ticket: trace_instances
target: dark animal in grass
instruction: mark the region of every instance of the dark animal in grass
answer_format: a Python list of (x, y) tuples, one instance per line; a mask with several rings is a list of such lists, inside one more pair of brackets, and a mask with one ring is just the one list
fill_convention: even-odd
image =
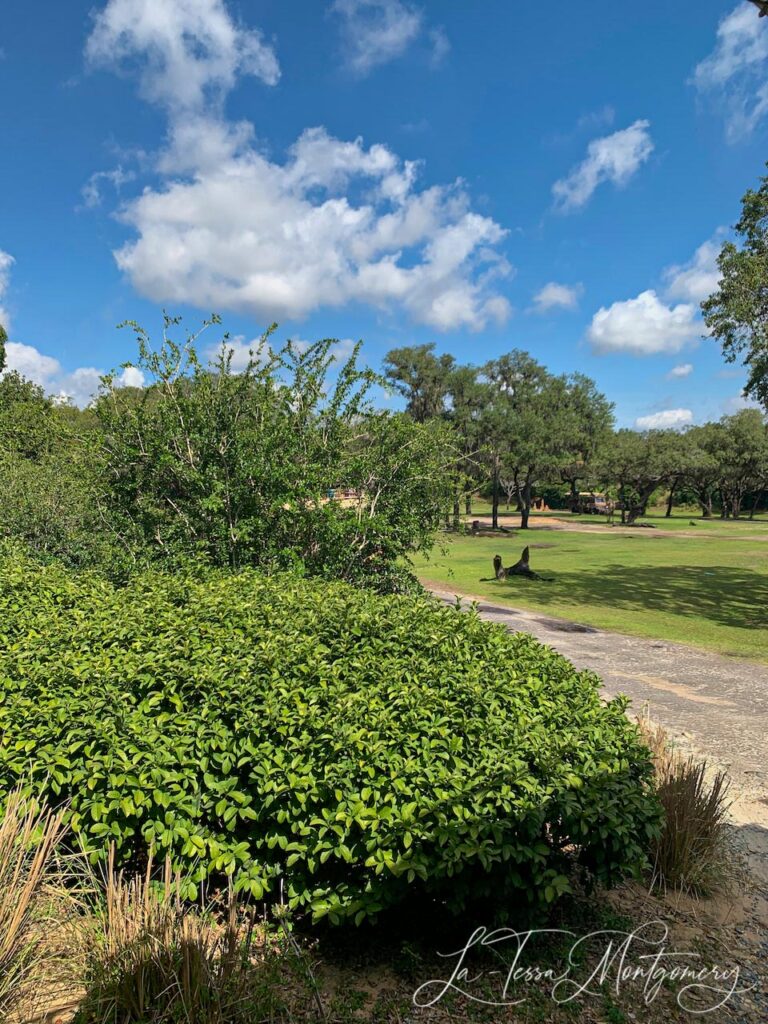
[(493, 564), (495, 576), (491, 578), (480, 579), (480, 582), (492, 582), (494, 579), (500, 581), (516, 576), (521, 576), (530, 579), (541, 581), (551, 581), (550, 579), (546, 579), (531, 569), (529, 564), (530, 554), (530, 550), (528, 546), (522, 552), (521, 558), (514, 565), (504, 568), (501, 556), (496, 555), (493, 560)]

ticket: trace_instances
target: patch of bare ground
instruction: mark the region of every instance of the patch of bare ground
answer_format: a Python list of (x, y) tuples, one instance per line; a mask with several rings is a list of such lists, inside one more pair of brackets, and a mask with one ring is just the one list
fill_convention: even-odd
[[(487, 918), (476, 911), (459, 920), (445, 918), (438, 906), (431, 911), (406, 906), (402, 913), (375, 926), (311, 936), (295, 933), (308, 970), (297, 970), (295, 963), (287, 965), (269, 1014), (253, 1020), (273, 1024), (417, 1024), (496, 1024), (688, 1024), (709, 1007), (703, 1018), (717, 1024), (764, 1024), (768, 1019), (768, 938), (768, 829), (741, 824), (741, 818), (753, 818), (753, 806), (737, 801), (732, 827), (736, 867), (728, 891), (704, 900), (678, 893), (652, 892), (640, 882), (628, 882), (611, 891), (580, 892), (543, 923), (527, 922), (521, 908), (489, 908)], [(47, 1024), (70, 1024), (75, 1013), (77, 992), (61, 994), (36, 1021)], [(463, 957), (460, 952), (479, 927), (504, 928), (493, 945), (470, 947)], [(674, 978), (674, 967), (704, 972), (701, 988), (694, 980)]]
[[(645, 526), (641, 524), (634, 526), (623, 525), (619, 522), (608, 524), (601, 521), (590, 523), (551, 516), (536, 516), (530, 520), (526, 536), (531, 536), (537, 529), (589, 533), (606, 536), (618, 534), (628, 536), (646, 535), (652, 537), (688, 538), (733, 541), (768, 541), (768, 533), (762, 523), (754, 525), (756, 530), (763, 529), (764, 533), (750, 532), (748, 536), (728, 535), (721, 532), (707, 534), (706, 530), (665, 529), (662, 525)], [(479, 535), (498, 535), (498, 531), (492, 529), (492, 519), (486, 516), (474, 517), (465, 518), (465, 525), (470, 525), (476, 521), (480, 523)], [(503, 516), (501, 523), (502, 531), (511, 534), (517, 534), (519, 529), (519, 519)]]

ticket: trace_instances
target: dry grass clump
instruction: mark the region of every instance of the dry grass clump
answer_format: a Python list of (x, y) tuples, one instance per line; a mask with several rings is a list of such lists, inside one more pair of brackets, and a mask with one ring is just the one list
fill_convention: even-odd
[(665, 817), (660, 836), (653, 843), (651, 853), (653, 867), (652, 886), (681, 891), (697, 896), (704, 896), (730, 887), (733, 876), (733, 854), (729, 838), (727, 821), (729, 780), (725, 771), (710, 771), (707, 762), (684, 756), (673, 747), (664, 729), (641, 720), (640, 728), (654, 758), (657, 795), (663, 807)]
[(0, 1021), (18, 1019), (32, 1007), (42, 987), (50, 994), (66, 972), (51, 939), (52, 922), (59, 929), (63, 928), (73, 907), (63, 881), (56, 854), (64, 829), (62, 811), (41, 810), (35, 803), (24, 798), (18, 790), (7, 795), (0, 822)]
[(166, 861), (161, 882), (153, 881), (151, 859), (144, 874), (130, 879), (115, 871), (112, 854), (103, 884), (103, 898), (92, 919), (92, 934), (86, 959), (85, 983), (87, 992), (76, 1017), (77, 1024), (151, 1024), (174, 1022), (186, 1024), (231, 1024), (268, 1018), (279, 1007), (272, 1005), (280, 988), (277, 967), (266, 951), (254, 949), (254, 916), (247, 913), (230, 891), (222, 914), (217, 913), (218, 907), (190, 905), (182, 899), (183, 879)]

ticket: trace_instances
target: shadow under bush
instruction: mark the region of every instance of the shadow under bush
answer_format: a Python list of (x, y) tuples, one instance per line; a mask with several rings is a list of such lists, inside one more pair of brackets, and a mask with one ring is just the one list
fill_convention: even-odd
[(580, 671), (540, 643), (421, 597), (381, 596), (344, 585), (244, 572), (193, 578), (147, 573), (120, 590), (99, 579), (10, 558), (0, 565), (0, 785), (9, 788), (20, 780), (54, 804), (68, 801), (70, 825), (96, 859), (114, 842), (120, 863), (136, 867), (149, 846), (197, 881), (231, 875), (236, 888), (257, 899), (284, 899), (293, 909), (335, 922), (370, 918), (412, 896), (427, 894), (455, 911), (484, 896), (533, 909), (551, 904), (569, 888), (567, 873), (574, 858), (604, 885), (642, 866), (659, 819), (649, 752), (625, 716), (622, 701), (601, 702), (596, 675)]

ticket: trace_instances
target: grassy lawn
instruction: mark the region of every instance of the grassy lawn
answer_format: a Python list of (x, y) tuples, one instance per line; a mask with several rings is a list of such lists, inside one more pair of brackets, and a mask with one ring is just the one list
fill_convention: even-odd
[[(421, 559), (415, 564), (420, 577), (450, 591), (472, 594), (503, 604), (541, 611), (601, 628), (684, 643), (723, 653), (768, 661), (768, 523), (703, 523), (701, 536), (665, 536), (649, 529), (623, 534), (608, 528), (585, 533), (535, 527), (530, 530), (487, 537), (458, 536), (447, 540), (446, 551), (435, 550), (429, 559)], [(531, 567), (554, 582), (522, 580), (480, 583), (479, 578), (492, 576), (492, 557), (498, 552), (507, 566), (517, 560), (525, 544), (531, 545)]]

